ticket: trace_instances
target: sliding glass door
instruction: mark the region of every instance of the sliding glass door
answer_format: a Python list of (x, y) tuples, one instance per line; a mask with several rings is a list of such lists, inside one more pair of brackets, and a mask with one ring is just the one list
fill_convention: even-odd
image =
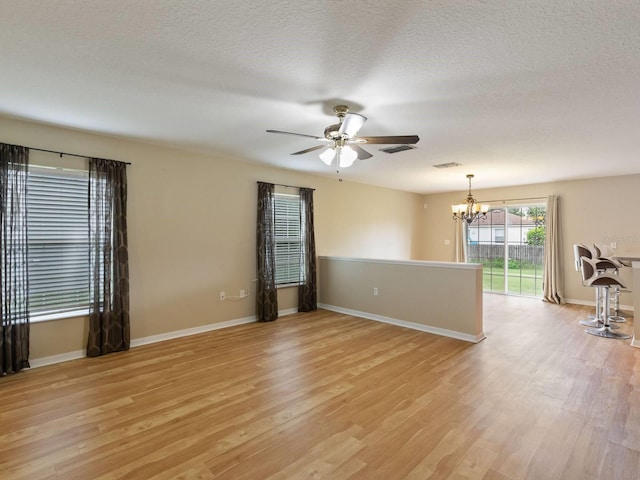
[(491, 208), (487, 214), (486, 219), (475, 219), (467, 228), (467, 254), (468, 262), (483, 263), (483, 287), (485, 291), (515, 295), (542, 296), (542, 285), (544, 258), (544, 244), (546, 209), (545, 204), (528, 204)]

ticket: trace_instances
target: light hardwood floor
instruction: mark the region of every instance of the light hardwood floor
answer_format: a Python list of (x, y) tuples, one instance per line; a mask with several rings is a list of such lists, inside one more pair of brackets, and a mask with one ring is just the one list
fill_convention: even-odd
[(267, 324), (250, 324), (142, 347), (96, 359), (84, 359), (27, 371), (0, 379), (0, 478), (9, 479), (341, 479), (634, 479), (640, 478), (640, 350), (629, 346), (629, 342), (588, 336), (576, 322), (590, 312), (588, 307), (550, 305), (534, 299), (484, 295), (486, 340), (477, 345), (326, 311), (288, 316)]

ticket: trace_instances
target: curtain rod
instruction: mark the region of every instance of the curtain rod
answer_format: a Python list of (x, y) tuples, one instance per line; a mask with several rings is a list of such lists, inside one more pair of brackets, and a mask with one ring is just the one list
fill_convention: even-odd
[[(31, 150), (39, 151), (41, 152), (57, 154), (61, 157), (64, 155), (82, 158), (93, 158), (90, 156), (86, 155), (82, 155), (70, 153), (51, 150), (32, 147), (25, 147)], [(123, 163), (127, 165), (131, 165), (131, 162), (118, 162)], [(110, 160), (112, 161), (116, 161), (118, 160)]]
[(506, 202), (522, 201), (531, 200), (538, 200), (545, 201), (549, 198), (547, 197), (530, 197), (526, 198), (505, 199), (495, 200), (484, 200), (476, 202), (479, 203)]
[[(287, 188), (307, 188), (309, 187), (304, 187), (288, 185), (284, 184), (277, 183), (273, 183), (273, 185), (275, 185)], [(271, 183), (269, 182), (264, 182), (258, 181), (255, 183)], [(315, 188), (311, 188), (310, 190), (315, 191)]]

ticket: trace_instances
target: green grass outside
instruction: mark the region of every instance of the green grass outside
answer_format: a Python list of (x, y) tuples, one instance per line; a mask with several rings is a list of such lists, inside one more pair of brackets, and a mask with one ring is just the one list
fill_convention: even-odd
[[(508, 277), (508, 293), (519, 295), (542, 296), (542, 281), (543, 269), (541, 265), (538, 269), (532, 267), (528, 268), (516, 269), (509, 270)], [(483, 289), (486, 291), (504, 293), (504, 269), (495, 267), (484, 267), (483, 272)]]

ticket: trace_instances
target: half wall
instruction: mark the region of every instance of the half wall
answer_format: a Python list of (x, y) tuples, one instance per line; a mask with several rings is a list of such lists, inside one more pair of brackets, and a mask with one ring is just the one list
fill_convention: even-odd
[(482, 309), (482, 266), (478, 264), (426, 261), (405, 261), (328, 257), (318, 257), (319, 304), (322, 308), (456, 338), (476, 343), (484, 339)]

